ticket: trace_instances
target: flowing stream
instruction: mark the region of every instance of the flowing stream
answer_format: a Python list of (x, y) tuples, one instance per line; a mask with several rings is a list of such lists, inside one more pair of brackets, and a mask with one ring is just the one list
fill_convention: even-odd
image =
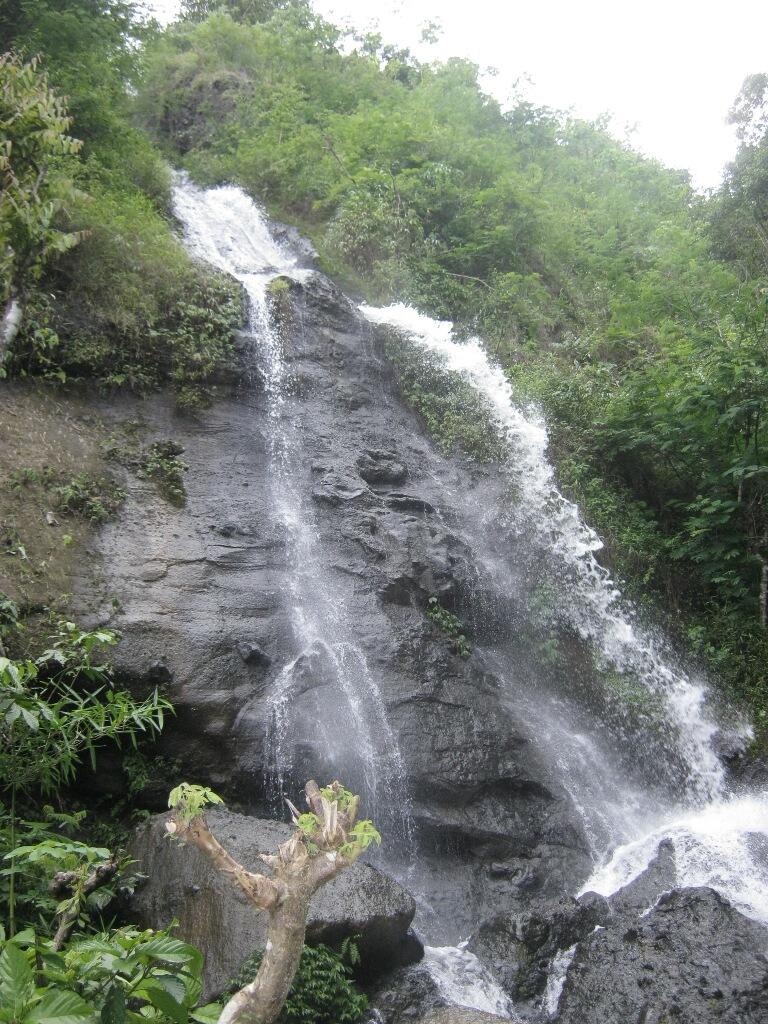
[[(503, 468), (512, 497), (502, 509), (476, 510), (479, 552), (485, 514), (502, 523), (507, 536), (538, 547), (557, 579), (558, 616), (595, 651), (601, 664), (630, 678), (662, 705), (672, 752), (669, 773), (677, 773), (677, 796), (662, 805), (622, 773), (567, 693), (530, 698), (526, 711), (580, 813), (592, 846), (594, 873), (582, 889), (611, 894), (643, 871), (665, 837), (673, 840), (678, 885), (712, 885), (752, 917), (768, 922), (768, 878), (758, 856), (768, 837), (768, 794), (732, 794), (714, 746), (719, 724), (709, 708), (706, 684), (679, 669), (661, 637), (640, 625), (596, 556), (602, 542), (581, 518), (578, 508), (559, 492), (547, 454), (547, 431), (540, 414), (516, 401), (509, 382), (478, 340), (457, 341), (449, 323), (432, 320), (405, 305), (382, 308), (360, 307), (370, 322), (392, 328), (463, 378), (478, 393), (509, 456)], [(273, 508), (289, 550), (292, 568), (290, 590), (286, 595), (295, 642), (293, 656), (276, 669), (270, 683), (268, 748), (272, 787), (278, 798), (299, 773), (288, 738), (296, 728), (293, 699), (309, 679), (321, 679), (344, 705), (343, 730), (337, 714), (317, 717), (317, 745), (362, 793), (366, 806), (379, 821), (393, 803), (399, 809), (400, 836), (410, 833), (404, 766), (374, 673), (350, 629), (352, 592), (329, 575), (305, 487), (307, 458), (293, 404), (291, 366), (272, 312), (271, 292), (276, 277), (300, 281), (310, 274), (275, 242), (262, 211), (240, 189), (230, 186), (201, 190), (180, 176), (174, 189), (174, 206), (191, 253), (239, 280), (248, 296), (248, 331), (254, 362), (268, 398), (267, 449), (270, 458)], [(427, 947), (426, 960), (437, 983), (449, 1001), (497, 1013), (514, 1012), (474, 956), (460, 947)], [(568, 958), (563, 955), (555, 966), (545, 999), (546, 1009), (556, 1007)]]

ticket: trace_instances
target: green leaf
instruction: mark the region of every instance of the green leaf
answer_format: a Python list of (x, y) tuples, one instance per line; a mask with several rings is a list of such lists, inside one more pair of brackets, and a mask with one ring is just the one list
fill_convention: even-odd
[(126, 1010), (124, 993), (122, 988), (118, 984), (113, 984), (108, 991), (101, 1012), (101, 1024), (125, 1024), (126, 1020)]
[(199, 1024), (217, 1024), (224, 1006), (218, 1003), (211, 1003), (201, 1007), (197, 1008), (190, 1013), (191, 1019)]
[(144, 987), (144, 991), (152, 1004), (154, 1006), (167, 1016), (171, 1018), (176, 1024), (188, 1024), (188, 1012), (186, 1008), (175, 1000), (166, 990), (158, 986), (153, 985)]
[(188, 944), (168, 936), (159, 935), (139, 945), (134, 953), (141, 957), (150, 957), (168, 963), (186, 964), (194, 959), (194, 952)]
[(80, 1024), (84, 1021), (95, 1019), (95, 1011), (76, 993), (62, 989), (56, 989), (46, 993), (41, 1000), (27, 1015), (24, 1023), (35, 1024)]
[(20, 1017), (24, 1008), (33, 995), (35, 987), (32, 969), (24, 953), (14, 944), (10, 941), (0, 955), (0, 1004), (10, 1005)]

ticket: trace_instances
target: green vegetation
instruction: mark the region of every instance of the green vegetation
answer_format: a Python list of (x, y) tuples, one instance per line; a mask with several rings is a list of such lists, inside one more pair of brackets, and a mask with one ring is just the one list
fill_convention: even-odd
[[(130, 893), (137, 879), (126, 856), (92, 844), (82, 810), (66, 810), (68, 788), (75, 780), (85, 756), (94, 768), (101, 745), (126, 739), (134, 748), (141, 737), (158, 735), (170, 704), (156, 692), (141, 701), (114, 687), (110, 667), (98, 658), (101, 647), (115, 643), (115, 634), (105, 630), (89, 632), (63, 621), (47, 649), (34, 658), (0, 658), (0, 905), (8, 927), (0, 926), (0, 1021), (17, 1024), (57, 1021), (90, 1024), (96, 1019), (139, 1023), (148, 1019), (164, 1024), (212, 1020), (210, 1010), (197, 1007), (202, 990), (202, 957), (196, 949), (164, 932), (142, 931), (130, 925), (104, 925), (103, 913), (113, 917), (117, 895)], [(0, 641), (12, 640), (19, 627), (16, 607), (3, 599)]]
[[(82, 144), (67, 134), (71, 121), (60, 98), (50, 89), (45, 73), (39, 70), (36, 58), (25, 63), (16, 53), (0, 55), (0, 199), (0, 281), (3, 304), (17, 302), (23, 305), (29, 288), (40, 278), (45, 263), (53, 254), (66, 252), (81, 239), (78, 233), (59, 230), (54, 220), (73, 192), (65, 176)], [(1, 337), (0, 342), (0, 366), (6, 342), (12, 338)]]
[(11, 130), (0, 164), (4, 187), (0, 209), (0, 265), (4, 302), (16, 299), (23, 312), (18, 334), (11, 338), (4, 369), (11, 376), (40, 376), (54, 381), (93, 380), (104, 388), (126, 386), (142, 392), (170, 383), (182, 411), (196, 411), (209, 401), (216, 376), (232, 357), (231, 338), (242, 317), (242, 296), (235, 282), (191, 263), (169, 224), (170, 180), (164, 159), (133, 120), (133, 93), (140, 77), (141, 51), (136, 44), (150, 31), (135, 19), (132, 5), (119, 0), (43, 0), (13, 5), (0, 13), (0, 35), (18, 51), (0, 62), (0, 122)]
[(48, 491), (55, 497), (57, 509), (66, 514), (77, 515), (95, 524), (101, 523), (114, 516), (125, 498), (125, 492), (115, 481), (108, 478), (95, 479), (86, 474), (81, 474), (71, 479), (62, 481), (60, 475), (51, 467), (45, 466), (39, 471), (27, 466), (13, 472), (11, 479), (11, 486), (18, 491), (25, 487), (39, 486)]
[(428, 430), (441, 449), (447, 453), (460, 452), (479, 462), (490, 462), (503, 456), (504, 448), (497, 432), (494, 428), (490, 412), (477, 392), (460, 373), (446, 369), (437, 355), (414, 345), (395, 331), (385, 328), (385, 353), (395, 369), (398, 385), (404, 398), (421, 416)]
[(433, 596), (428, 599), (426, 614), (428, 618), (437, 628), (440, 632), (450, 638), (453, 651), (461, 657), (466, 659), (471, 654), (472, 648), (464, 633), (464, 627), (460, 619), (442, 605), (437, 597)]
[[(359, 961), (359, 954), (353, 941), (345, 940), (339, 953), (322, 944), (314, 947), (304, 946), (299, 966), (286, 1002), (278, 1019), (278, 1024), (355, 1024), (362, 1016), (367, 1006), (367, 997), (358, 990), (351, 978), (352, 969)], [(257, 951), (246, 960), (228, 987), (228, 993), (233, 994), (253, 980), (261, 963), (262, 951)]]
[(189, 467), (178, 457), (185, 450), (173, 441), (153, 442), (140, 464), (140, 473), (155, 481), (159, 491), (172, 505), (183, 506), (186, 500), (186, 492), (183, 475)]

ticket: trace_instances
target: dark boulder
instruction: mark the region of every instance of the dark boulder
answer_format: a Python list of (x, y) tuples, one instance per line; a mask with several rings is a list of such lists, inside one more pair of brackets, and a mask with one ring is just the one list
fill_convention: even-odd
[(371, 993), (369, 1006), (372, 1019), (382, 1024), (403, 1024), (420, 1020), (426, 1014), (438, 1007), (447, 1007), (448, 1001), (441, 991), (437, 982), (425, 964), (420, 963), (395, 970)]
[(596, 930), (578, 945), (564, 984), (557, 1018), (558, 1024), (625, 1024), (629, 1022), (691, 1024), (764, 1024), (768, 1019), (768, 930), (741, 914), (716, 891), (705, 887), (674, 890), (660, 897), (653, 909), (628, 923), (625, 918), (617, 918), (616, 925)]
[[(134, 897), (133, 910), (145, 927), (165, 927), (175, 918), (179, 923), (177, 935), (204, 951), (206, 998), (220, 992), (251, 952), (264, 946), (266, 935), (266, 915), (257, 912), (234, 885), (215, 870), (199, 850), (168, 839), (165, 829), (166, 815), (156, 815), (137, 831), (131, 845), (131, 854), (138, 862), (138, 869), (149, 877)], [(336, 945), (348, 936), (357, 936), (364, 974), (373, 975), (421, 958), (422, 947), (409, 930), (416, 906), (412, 897), (398, 883), (368, 864), (358, 862), (320, 890), (313, 900), (307, 927), (307, 943)], [(273, 852), (293, 831), (286, 825), (217, 809), (207, 812), (211, 828), (224, 847), (250, 870), (261, 871), (260, 852)]]
[(357, 460), (357, 469), (363, 480), (370, 484), (399, 484), (405, 481), (408, 475), (407, 468), (394, 452), (380, 449), (369, 449), (361, 454)]
[(578, 900), (570, 896), (550, 897), (541, 895), (522, 901), (520, 909), (493, 917), (482, 923), (469, 941), (469, 948), (491, 971), (508, 994), (515, 1000), (530, 1000), (544, 991), (551, 963), (557, 953), (567, 949), (590, 934), (597, 926), (605, 924), (611, 912), (604, 897), (589, 892)]

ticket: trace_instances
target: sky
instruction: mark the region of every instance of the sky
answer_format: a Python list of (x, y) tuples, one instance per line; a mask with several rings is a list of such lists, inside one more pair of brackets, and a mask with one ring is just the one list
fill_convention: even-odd
[[(338, 24), (382, 33), (386, 40), (411, 48), (420, 59), (470, 58), (483, 69), (494, 68), (495, 76), (484, 78), (484, 86), (504, 104), (518, 88), (527, 99), (590, 119), (606, 112), (612, 115), (612, 131), (641, 151), (673, 167), (688, 169), (697, 188), (716, 187), (737, 146), (732, 128), (726, 124), (727, 113), (747, 74), (768, 70), (768, 2), (733, 0), (728, 4), (706, 0), (646, 0), (645, 4), (615, 0), (344, 0), (314, 0), (315, 9)], [(173, 16), (177, 6), (175, 0), (146, 0), (163, 21)], [(437, 44), (420, 43), (421, 29), (431, 20), (439, 23), (442, 30)]]

